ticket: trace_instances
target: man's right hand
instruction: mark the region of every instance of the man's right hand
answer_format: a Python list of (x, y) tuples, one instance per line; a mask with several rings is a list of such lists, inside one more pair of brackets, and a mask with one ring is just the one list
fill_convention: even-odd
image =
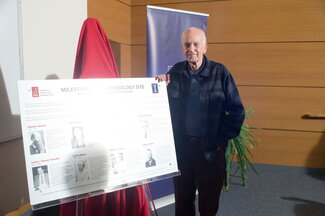
[(159, 75), (158, 75), (155, 77), (158, 82), (165, 81), (166, 83), (166, 85), (168, 85), (170, 81), (170, 75), (168, 74), (161, 74)]

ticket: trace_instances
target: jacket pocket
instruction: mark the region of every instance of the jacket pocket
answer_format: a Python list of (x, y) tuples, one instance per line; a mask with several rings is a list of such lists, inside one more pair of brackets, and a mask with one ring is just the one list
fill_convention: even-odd
[(223, 92), (212, 92), (209, 97), (209, 101), (212, 103), (219, 102), (223, 102), (225, 100), (225, 96)]

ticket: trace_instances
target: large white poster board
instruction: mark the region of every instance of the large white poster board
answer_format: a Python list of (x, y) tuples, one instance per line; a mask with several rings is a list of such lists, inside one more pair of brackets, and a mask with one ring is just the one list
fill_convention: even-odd
[(135, 78), (133, 79), (91, 79), (69, 80), (26, 80), (18, 82), (22, 130), (30, 200), (31, 205), (37, 208), (72, 200), (68, 198), (78, 199), (77, 195), (86, 194), (91, 195), (94, 191), (108, 192), (145, 183), (168, 176), (176, 175), (178, 171), (166, 87), (164, 82), (159, 83), (153, 78)]

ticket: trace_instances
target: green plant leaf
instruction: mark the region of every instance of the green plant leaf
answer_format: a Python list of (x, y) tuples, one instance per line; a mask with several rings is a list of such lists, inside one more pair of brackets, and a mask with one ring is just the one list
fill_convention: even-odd
[[(250, 150), (255, 148), (260, 140), (255, 135), (251, 130), (252, 129), (249, 125), (244, 122), (241, 128), (240, 135), (237, 137), (228, 141), (228, 145), (226, 149), (225, 155), (226, 159), (226, 180), (225, 185), (223, 189), (227, 192), (229, 190), (232, 176), (234, 176), (239, 170), (240, 174), (241, 180), (243, 186), (246, 185), (247, 179), (247, 173), (250, 168), (258, 175), (259, 174), (253, 165), (249, 160), (248, 155), (253, 156)], [(254, 112), (252, 108), (246, 108), (245, 111), (245, 119), (249, 119), (252, 113)], [(235, 157), (237, 161), (237, 169), (232, 173), (232, 164)]]

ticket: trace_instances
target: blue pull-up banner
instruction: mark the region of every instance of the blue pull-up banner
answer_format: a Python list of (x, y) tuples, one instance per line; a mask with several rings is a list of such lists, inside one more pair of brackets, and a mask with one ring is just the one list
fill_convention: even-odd
[[(165, 74), (175, 63), (186, 60), (182, 54), (182, 49), (181, 38), (183, 31), (191, 27), (196, 27), (200, 28), (206, 32), (208, 19), (208, 14), (199, 13), (152, 6), (147, 6), (147, 77), (153, 77), (159, 74)], [(153, 200), (173, 193), (173, 186), (172, 179), (161, 180), (150, 184)]]
[(196, 27), (200, 28), (206, 32), (207, 28), (208, 14), (199, 13), (152, 6), (147, 6), (147, 76), (152, 77), (161, 74), (165, 74), (176, 63), (185, 60), (182, 54), (181, 39), (182, 32), (191, 27)]

